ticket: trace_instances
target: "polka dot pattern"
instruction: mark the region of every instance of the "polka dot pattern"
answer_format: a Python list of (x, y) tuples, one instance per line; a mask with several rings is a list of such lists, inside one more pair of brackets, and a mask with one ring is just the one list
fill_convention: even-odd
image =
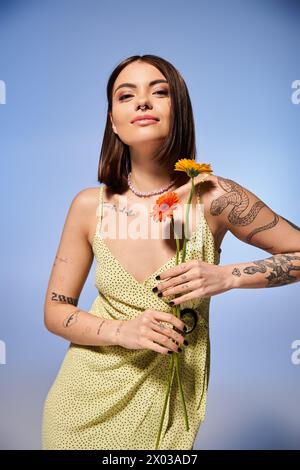
[[(164, 402), (169, 365), (171, 357), (148, 349), (132, 350), (117, 346), (82, 346), (71, 342), (56, 378), (45, 399), (42, 430), (42, 449), (70, 449), (91, 450), (95, 449), (124, 450), (154, 450)], [(181, 400), (175, 375), (163, 425), (159, 450), (191, 450), (201, 423), (205, 419), (207, 389), (209, 380), (210, 362), (209, 314), (210, 298), (200, 298), (182, 303), (180, 308), (194, 308), (198, 314), (198, 321), (194, 330), (187, 337), (190, 344), (179, 354), (182, 380), (188, 413), (190, 429), (186, 431)], [(127, 320), (135, 318), (148, 308), (168, 312), (172, 312), (165, 299), (159, 297), (151, 290), (157, 283), (155, 277), (161, 272), (176, 265), (175, 255), (142, 283), (137, 282), (115, 259), (101, 236), (103, 185), (99, 189), (99, 206), (97, 227), (93, 242), (93, 249), (96, 260), (95, 284), (98, 294), (89, 311), (92, 314), (103, 318)], [(204, 216), (200, 196), (197, 191), (200, 216), (199, 222), (186, 247), (186, 260), (199, 259), (214, 264), (219, 264), (221, 250), (216, 250), (213, 236)]]

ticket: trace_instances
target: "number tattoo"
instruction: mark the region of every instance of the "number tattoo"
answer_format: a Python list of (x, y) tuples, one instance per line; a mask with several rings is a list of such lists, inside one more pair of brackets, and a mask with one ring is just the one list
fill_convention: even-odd
[(71, 304), (75, 306), (79, 305), (78, 304), (78, 297), (77, 299), (70, 297), (66, 297), (66, 296), (62, 294), (58, 294), (54, 292), (52, 292), (53, 295), (51, 299), (52, 301), (56, 301), (58, 302)]

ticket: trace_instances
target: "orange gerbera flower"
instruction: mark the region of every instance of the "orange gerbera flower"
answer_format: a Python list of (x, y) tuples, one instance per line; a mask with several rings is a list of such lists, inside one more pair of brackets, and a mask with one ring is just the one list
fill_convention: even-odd
[(151, 216), (153, 216), (154, 220), (159, 222), (164, 221), (168, 217), (173, 218), (173, 210), (177, 209), (177, 203), (181, 202), (176, 192), (171, 191), (159, 197), (156, 201), (156, 203), (153, 209), (150, 213)]
[(189, 177), (194, 177), (201, 173), (212, 173), (213, 171), (210, 164), (204, 163), (198, 163), (191, 159), (181, 159), (176, 162), (175, 166), (175, 170), (178, 171), (183, 171), (187, 173)]

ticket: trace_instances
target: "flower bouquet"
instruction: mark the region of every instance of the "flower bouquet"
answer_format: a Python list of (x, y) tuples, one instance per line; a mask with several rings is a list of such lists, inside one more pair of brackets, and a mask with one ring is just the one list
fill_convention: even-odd
[[(195, 177), (202, 173), (208, 175), (212, 173), (211, 165), (204, 163), (200, 164), (191, 159), (179, 159), (175, 165), (175, 171), (184, 171), (191, 179), (191, 189), (187, 203), (186, 214), (186, 218), (181, 259), (181, 263), (185, 262), (186, 254), (186, 245), (188, 237), (186, 236), (189, 218), (189, 212), (191, 203), (195, 189), (194, 182), (194, 177)], [(181, 202), (176, 192), (171, 191), (158, 198), (154, 207), (150, 214), (155, 220), (160, 222), (170, 218), (171, 224), (176, 242), (176, 265), (179, 265), (179, 257), (180, 249), (179, 240), (176, 236), (174, 226), (173, 211), (177, 208), (177, 204)], [(167, 405), (174, 377), (175, 370), (184, 413), (184, 417), (187, 431), (189, 430), (189, 424), (188, 417), (182, 384), (180, 374), (179, 354), (173, 354), (170, 359), (168, 379), (166, 388), (166, 392), (159, 429), (155, 447), (156, 451), (159, 447), (160, 439)], [(177, 318), (181, 318), (180, 305), (176, 305), (172, 308), (172, 312)]]

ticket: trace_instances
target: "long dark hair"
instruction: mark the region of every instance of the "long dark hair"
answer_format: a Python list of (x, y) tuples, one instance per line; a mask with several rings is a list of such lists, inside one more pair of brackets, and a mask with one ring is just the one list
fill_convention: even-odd
[(170, 132), (164, 142), (160, 147), (156, 156), (158, 163), (168, 170), (171, 179), (175, 179), (176, 188), (188, 182), (189, 178), (185, 172), (174, 171), (175, 162), (181, 158), (196, 159), (195, 130), (192, 107), (187, 87), (183, 78), (174, 66), (166, 60), (156, 55), (134, 55), (124, 60), (114, 69), (109, 78), (106, 91), (108, 103), (106, 125), (100, 155), (98, 169), (98, 181), (105, 184), (111, 192), (121, 194), (128, 189), (127, 176), (131, 170), (130, 153), (128, 145), (123, 143), (119, 136), (113, 132), (112, 125), (109, 114), (112, 110), (112, 92), (115, 81), (122, 69), (131, 63), (135, 61), (148, 63), (154, 66), (163, 74), (169, 85), (171, 101), (170, 120)]

